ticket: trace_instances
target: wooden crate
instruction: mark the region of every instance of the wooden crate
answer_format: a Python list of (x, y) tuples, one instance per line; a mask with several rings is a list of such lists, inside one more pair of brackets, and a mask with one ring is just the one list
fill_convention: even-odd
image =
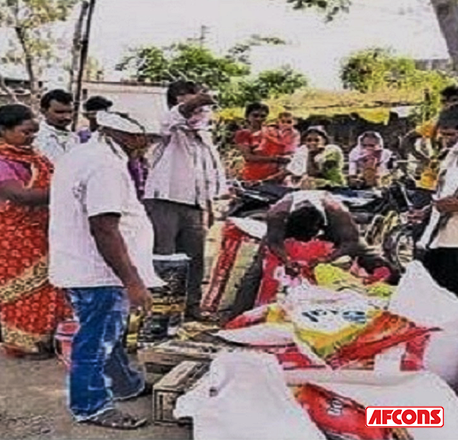
[(138, 351), (138, 361), (142, 364), (147, 375), (154, 374), (162, 374), (171, 370), (176, 366), (185, 361), (204, 362), (209, 363), (220, 350), (222, 347), (213, 343), (203, 343), (188, 341), (182, 341), (170, 340), (163, 342), (157, 343), (147, 347), (143, 348)]
[(189, 425), (193, 422), (189, 419), (174, 419), (173, 414), (177, 399), (193, 387), (197, 382), (208, 370), (208, 363), (189, 361), (184, 361), (175, 367), (158, 382), (154, 385), (153, 392), (153, 424), (172, 424)]

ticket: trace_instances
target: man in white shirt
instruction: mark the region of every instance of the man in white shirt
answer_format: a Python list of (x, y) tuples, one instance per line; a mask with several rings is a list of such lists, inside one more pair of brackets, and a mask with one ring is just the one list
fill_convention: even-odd
[[(437, 283), (458, 296), (458, 160), (458, 106), (456, 105), (443, 111), (440, 115), (437, 127), (441, 140), (449, 151), (441, 166), (438, 179), (438, 187), (433, 204), (430, 218), (422, 237), (418, 244), (419, 248), (424, 250), (423, 263)], [(423, 212), (416, 213), (419, 220), (427, 213)]]
[(73, 98), (71, 94), (63, 90), (51, 90), (42, 96), (40, 104), (44, 119), (40, 124), (40, 128), (33, 145), (54, 164), (64, 153), (69, 151), (75, 146), (79, 144), (79, 139), (77, 135), (69, 130), (69, 127), (72, 122), (73, 110)]
[(225, 192), (226, 178), (217, 150), (212, 143), (208, 132), (202, 128), (207, 116), (207, 107), (215, 102), (208, 94), (192, 94), (193, 90), (191, 86), (185, 100), (171, 109), (162, 124), (161, 131), (163, 141), (154, 151), (151, 165), (145, 188), (144, 203), (155, 230), (157, 238), (155, 254), (166, 255), (183, 252), (191, 259), (186, 314), (188, 318), (200, 320), (203, 316), (200, 312), (200, 303), (202, 295), (201, 285), (204, 273), (204, 251), (205, 235), (204, 214), (206, 210), (211, 218), (213, 200)]
[(115, 113), (101, 112), (96, 116), (101, 130), (89, 143), (71, 151), (57, 162), (51, 186), (50, 253), (50, 280), (54, 285), (67, 291), (80, 326), (72, 344), (72, 366), (70, 374), (70, 408), (76, 421), (120, 429), (136, 429), (147, 422), (114, 410), (114, 400), (124, 400), (138, 396), (145, 391), (145, 382), (142, 376), (130, 367), (122, 343), (130, 304), (149, 310), (151, 306), (151, 296), (147, 289), (164, 285), (154, 272), (152, 261), (154, 235), (144, 208), (137, 199), (134, 184), (128, 172), (127, 165), (129, 156), (145, 146), (146, 138), (143, 128), (135, 121)]

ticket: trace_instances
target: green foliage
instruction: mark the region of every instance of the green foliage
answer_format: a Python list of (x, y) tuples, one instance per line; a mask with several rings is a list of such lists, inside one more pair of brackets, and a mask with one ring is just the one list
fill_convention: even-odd
[(117, 65), (117, 70), (130, 70), (136, 79), (142, 81), (146, 80), (157, 83), (167, 83), (179, 79), (186, 79), (194, 81), (218, 92), (220, 105), (224, 107), (243, 106), (249, 102), (256, 101), (291, 93), (307, 85), (307, 80), (305, 76), (289, 67), (284, 67), (274, 70), (265, 71), (255, 77), (250, 77), (251, 71), (248, 54), (251, 47), (262, 44), (285, 44), (282, 40), (274, 37), (262, 37), (255, 35), (248, 41), (235, 46), (225, 56), (217, 56), (208, 49), (193, 43), (180, 43), (166, 48), (150, 47), (134, 50)]
[(232, 77), (239, 77), (249, 74), (249, 66), (227, 57), (217, 57), (208, 49), (195, 44), (179, 43), (167, 48), (149, 47), (135, 50), (117, 66), (118, 70), (132, 69), (136, 78), (141, 81), (147, 80), (158, 83), (168, 82), (182, 78), (201, 83), (212, 89), (217, 89), (223, 84), (229, 83)]
[(378, 48), (374, 48), (357, 52), (343, 62), (341, 70), (341, 80), (345, 89), (354, 90), (364, 93), (388, 90), (404, 90), (425, 89), (434, 90), (439, 89), (445, 86), (450, 79), (445, 74), (435, 71), (425, 71), (417, 68), (413, 59), (394, 55), (390, 50)]
[(423, 91), (425, 98), (423, 102), (415, 108), (411, 116), (415, 122), (420, 123), (425, 121), (437, 114), (440, 109), (440, 91), (447, 86), (454, 83), (453, 79), (445, 73), (437, 71), (427, 71), (418, 69), (413, 59), (394, 55), (389, 49), (374, 48), (355, 53), (343, 63), (341, 71), (341, 78), (344, 88), (364, 93), (389, 91), (393, 90), (406, 91), (412, 91), (419, 90)]
[(5, 29), (9, 28), (14, 31), (13, 36), (9, 41), (9, 49), (0, 60), (5, 64), (26, 65), (29, 75), (35, 73), (50, 64), (55, 54), (54, 50), (57, 42), (53, 38), (50, 27), (53, 23), (65, 21), (75, 6), (81, 0), (0, 0), (0, 27)]
[(308, 84), (307, 78), (302, 74), (295, 71), (289, 66), (285, 66), (278, 69), (261, 72), (257, 77), (251, 78), (245, 78), (238, 81), (234, 81), (222, 88), (219, 98), (220, 104), (224, 107), (240, 107), (250, 102), (255, 102), (290, 94), (301, 88), (305, 88)]

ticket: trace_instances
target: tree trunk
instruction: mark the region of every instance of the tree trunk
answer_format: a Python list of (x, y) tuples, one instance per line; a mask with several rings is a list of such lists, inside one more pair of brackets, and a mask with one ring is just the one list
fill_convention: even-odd
[(437, 18), (441, 32), (445, 40), (455, 73), (458, 72), (458, 0), (430, 0)]
[(76, 130), (78, 126), (79, 112), (81, 103), (82, 87), (83, 79), (87, 60), (88, 56), (90, 37), (91, 32), (93, 15), (95, 10), (96, 0), (90, 0), (87, 15), (85, 32), (81, 42), (81, 49), (79, 61), (79, 68), (76, 86), (76, 90), (74, 96), (74, 118), (72, 128), (74, 130)]
[(24, 54), (25, 62), (25, 66), (29, 81), (31, 96), (31, 104), (32, 108), (36, 109), (38, 102), (38, 97), (39, 91), (38, 82), (35, 73), (34, 59), (29, 48), (25, 34), (23, 28), (20, 26), (15, 26), (15, 32), (19, 42)]
[(75, 77), (77, 73), (79, 64), (79, 60), (81, 51), (82, 35), (84, 20), (89, 8), (89, 2), (84, 1), (81, 6), (80, 14), (76, 23), (73, 38), (71, 53), (71, 65), (69, 73), (69, 91), (73, 92)]

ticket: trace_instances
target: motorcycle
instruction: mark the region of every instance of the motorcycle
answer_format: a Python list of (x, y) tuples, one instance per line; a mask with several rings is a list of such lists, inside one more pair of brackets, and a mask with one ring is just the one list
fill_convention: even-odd
[[(369, 245), (380, 248), (387, 259), (403, 273), (406, 266), (414, 257), (414, 231), (408, 220), (408, 215), (411, 209), (419, 209), (430, 203), (430, 196), (421, 191), (415, 190), (410, 181), (405, 179), (399, 179), (387, 188), (367, 190), (356, 190), (348, 188), (323, 188), (348, 208), (363, 237)], [(265, 222), (266, 215), (271, 206), (277, 202), (287, 194), (297, 190), (273, 184), (265, 183), (251, 185), (233, 181), (232, 185), (234, 196), (227, 213), (228, 217), (248, 218)]]
[(248, 218), (261, 221), (265, 221), (267, 213), (271, 206), (293, 191), (294, 189), (271, 183), (259, 183), (253, 184), (236, 181), (232, 181), (230, 185), (233, 194), (233, 198), (226, 213), (226, 217)]

